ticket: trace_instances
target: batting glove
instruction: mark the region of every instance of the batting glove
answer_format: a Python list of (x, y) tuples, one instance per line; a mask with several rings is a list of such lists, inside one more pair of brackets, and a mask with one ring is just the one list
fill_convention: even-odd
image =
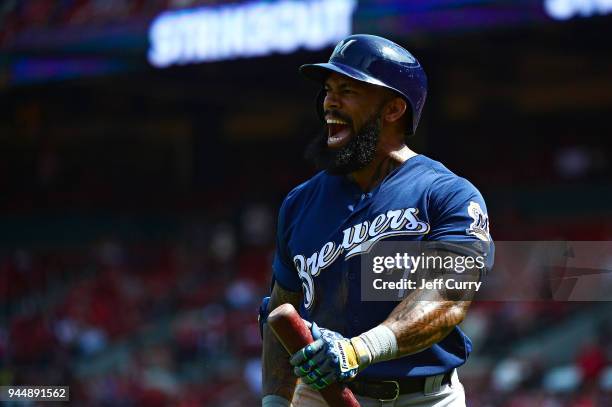
[(297, 352), (291, 357), (290, 362), (294, 369), (294, 374), (316, 390), (320, 390), (335, 382), (341, 382), (350, 380), (356, 376), (358, 372), (368, 366), (372, 360), (371, 355), (366, 345), (360, 337), (349, 339), (336, 332), (319, 327), (313, 322), (311, 329), (314, 341)]

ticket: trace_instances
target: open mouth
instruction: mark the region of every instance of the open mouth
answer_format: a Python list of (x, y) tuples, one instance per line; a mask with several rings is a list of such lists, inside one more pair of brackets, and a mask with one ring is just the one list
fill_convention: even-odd
[(337, 119), (327, 119), (328, 135), (327, 145), (331, 148), (338, 148), (344, 146), (349, 140), (351, 136), (351, 127), (345, 122), (341, 120)]

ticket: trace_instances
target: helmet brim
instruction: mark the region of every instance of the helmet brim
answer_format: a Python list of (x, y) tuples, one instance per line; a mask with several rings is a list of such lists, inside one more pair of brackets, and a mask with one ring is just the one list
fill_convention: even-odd
[(306, 77), (323, 85), (329, 75), (333, 72), (344, 75), (356, 80), (383, 87), (389, 88), (386, 84), (375, 78), (365, 74), (349, 66), (337, 62), (333, 63), (325, 63), (309, 64), (303, 65), (299, 68), (299, 72)]

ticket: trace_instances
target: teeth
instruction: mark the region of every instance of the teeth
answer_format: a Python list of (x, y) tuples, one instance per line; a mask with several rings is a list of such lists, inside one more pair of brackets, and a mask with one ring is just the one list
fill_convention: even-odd
[(346, 125), (347, 123), (343, 121), (335, 119), (327, 119), (327, 124), (339, 124)]

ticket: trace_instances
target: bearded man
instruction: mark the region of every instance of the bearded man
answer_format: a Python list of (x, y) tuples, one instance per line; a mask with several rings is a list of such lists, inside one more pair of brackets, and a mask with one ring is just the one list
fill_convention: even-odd
[[(338, 43), (327, 63), (305, 65), (300, 68), (301, 74), (323, 85), (317, 108), (325, 124), (325, 132), (309, 146), (307, 155), (321, 171), (289, 193), (280, 208), (271, 298), (264, 300), (260, 312), (263, 340), (263, 406), (297, 406), (314, 407), (326, 405), (318, 391), (335, 382), (346, 383), (362, 406), (465, 406), (464, 391), (455, 369), (465, 363), (471, 350), (471, 342), (457, 325), (464, 319), (473, 293), (450, 293), (444, 286), (430, 285), (413, 289), (400, 301), (364, 301), (361, 296), (360, 257), (367, 252), (365, 243), (374, 244), (391, 237), (406, 242), (490, 242), (488, 218), (482, 196), (472, 184), (453, 173), (440, 163), (413, 151), (406, 144), (406, 138), (416, 130), (427, 93), (427, 81), (422, 66), (411, 53), (389, 40), (372, 35), (352, 35)], [(266, 324), (267, 313), (283, 303), (293, 304), (310, 326), (315, 341), (292, 356), (287, 354)], [(465, 280), (479, 281), (485, 268), (481, 265), (475, 272), (462, 274)], [(443, 249), (456, 256), (465, 255), (466, 250)]]

